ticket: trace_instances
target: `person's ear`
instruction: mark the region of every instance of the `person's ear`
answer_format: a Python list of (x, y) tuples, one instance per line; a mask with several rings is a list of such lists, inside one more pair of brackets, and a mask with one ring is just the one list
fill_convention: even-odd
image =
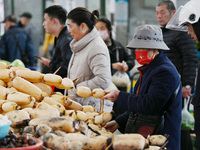
[(172, 16), (175, 14), (176, 10), (173, 10), (171, 14), (172, 14)]
[(86, 33), (88, 29), (88, 28), (86, 24), (86, 22), (85, 24), (84, 22), (80, 24), (80, 28), (83, 33)]

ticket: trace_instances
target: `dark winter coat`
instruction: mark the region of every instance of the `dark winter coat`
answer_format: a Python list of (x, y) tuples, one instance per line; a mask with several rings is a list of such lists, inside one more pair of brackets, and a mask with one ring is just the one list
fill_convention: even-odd
[(55, 40), (54, 47), (51, 60), (49, 67), (51, 71), (51, 73), (54, 73), (61, 65), (61, 68), (56, 74), (60, 75), (61, 77), (65, 77), (67, 76), (67, 72), (68, 66), (72, 53), (71, 49), (70, 48), (69, 43), (71, 42), (71, 38), (67, 29), (67, 27), (64, 27), (60, 33), (57, 39), (56, 37)]
[[(135, 86), (134, 90), (134, 94), (124, 93), (126, 92), (120, 92), (117, 102), (117, 106), (124, 109), (134, 113), (149, 114), (153, 115), (156, 114), (161, 114), (168, 103), (170, 98), (180, 83), (180, 76), (174, 66), (168, 58), (161, 52), (150, 64), (139, 69), (143, 78), (139, 78)], [(164, 125), (163, 134), (169, 134), (169, 142), (166, 147), (175, 150), (180, 150), (180, 144), (181, 122), (181, 116), (182, 88), (180, 88), (177, 96), (166, 110), (164, 117)], [(125, 128), (129, 113), (127, 112), (115, 119), (118, 124), (119, 124), (120, 128)], [(141, 79), (141, 83), (138, 96), (136, 95), (139, 85)]]
[(129, 50), (125, 48), (122, 44), (115, 40), (111, 39), (112, 45), (110, 46), (108, 46), (109, 51), (110, 55), (111, 65), (111, 70), (112, 76), (117, 70), (112, 69), (112, 64), (118, 62), (122, 62), (124, 60), (127, 64), (130, 71), (133, 68), (134, 64), (134, 56), (132, 52), (132, 51)]
[(190, 85), (193, 89), (195, 80), (196, 74), (196, 70), (198, 58), (197, 57), (197, 51), (195, 46), (195, 42), (193, 40), (190, 35), (186, 34), (188, 33), (186, 32), (171, 30), (165, 28), (161, 28), (163, 33), (163, 37), (164, 41), (170, 49), (169, 51), (164, 51), (164, 53), (172, 62), (175, 66), (181, 76), (182, 87), (183, 86)]
[(33, 45), (29, 37), (23, 29), (17, 26), (11, 26), (5, 33), (2, 37), (0, 41), (0, 59), (9, 61), (10, 62), (14, 61), (16, 59), (20, 59), (21, 61), (21, 54), (14, 37), (12, 33), (14, 33), (17, 39), (20, 46), (21, 50), (29, 56), (30, 65), (34, 65), (35, 61), (34, 54), (35, 56), (35, 50)]

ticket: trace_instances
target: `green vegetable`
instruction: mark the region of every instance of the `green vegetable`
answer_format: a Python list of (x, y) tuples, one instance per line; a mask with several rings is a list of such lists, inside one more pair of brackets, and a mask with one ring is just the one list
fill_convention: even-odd
[(9, 65), (12, 64), (8, 61), (4, 60), (0, 60), (0, 62), (7, 63), (5, 64)]
[(11, 64), (13, 66), (25, 67), (24, 63), (20, 60), (19, 59), (15, 59)]

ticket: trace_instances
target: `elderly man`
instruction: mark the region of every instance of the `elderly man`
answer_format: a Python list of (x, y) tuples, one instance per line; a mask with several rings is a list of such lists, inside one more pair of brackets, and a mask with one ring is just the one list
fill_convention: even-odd
[[(188, 2), (183, 6), (181, 6), (168, 23), (166, 27), (170, 29), (173, 29), (183, 31), (188, 31), (188, 33), (193, 39), (197, 44), (200, 44), (200, 1), (198, 0), (191, 0)], [(195, 131), (196, 137), (195, 144), (196, 150), (200, 150), (200, 68), (198, 68), (198, 74), (197, 78), (195, 94), (192, 100), (192, 104), (194, 105), (194, 109), (195, 127)]]

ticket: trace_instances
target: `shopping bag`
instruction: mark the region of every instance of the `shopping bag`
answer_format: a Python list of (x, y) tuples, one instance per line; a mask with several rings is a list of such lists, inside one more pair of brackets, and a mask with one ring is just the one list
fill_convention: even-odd
[(127, 73), (125, 72), (116, 71), (113, 75), (112, 78), (112, 82), (118, 87), (128, 87), (129, 86), (131, 82), (130, 83), (130, 79)]
[(183, 109), (182, 110), (182, 114), (181, 129), (184, 130), (193, 130), (194, 128), (194, 118), (188, 110), (187, 108), (190, 101), (190, 97), (188, 98), (184, 98), (184, 104), (185, 104)]

